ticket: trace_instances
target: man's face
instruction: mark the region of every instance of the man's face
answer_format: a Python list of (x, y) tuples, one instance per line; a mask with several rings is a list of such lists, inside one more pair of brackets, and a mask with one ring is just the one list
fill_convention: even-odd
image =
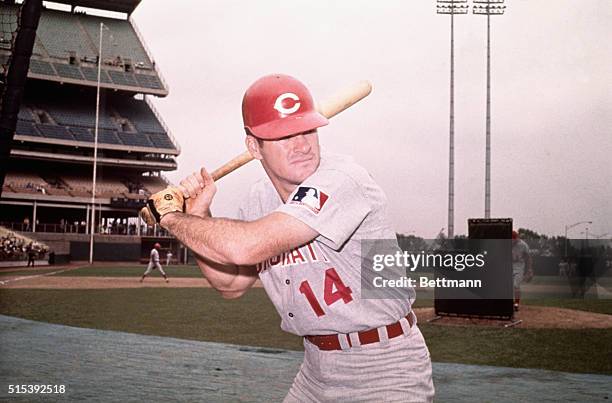
[(320, 152), (317, 129), (297, 134), (277, 140), (262, 140), (258, 142), (259, 153), (261, 157), (263, 166), (271, 179), (275, 178), (285, 185), (299, 185), (308, 177), (313, 174), (319, 165), (320, 159)]

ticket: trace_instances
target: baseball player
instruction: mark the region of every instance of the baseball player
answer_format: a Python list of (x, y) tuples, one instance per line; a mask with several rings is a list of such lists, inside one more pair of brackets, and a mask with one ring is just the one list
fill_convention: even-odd
[[(289, 402), (324, 401), (432, 401), (434, 393), (430, 355), (411, 309), (415, 294), (412, 288), (407, 290), (404, 298), (374, 299), (361, 298), (361, 239), (395, 239), (396, 235), (387, 217), (387, 200), (381, 189), (364, 169), (347, 156), (320, 152), (317, 129), (328, 124), (328, 120), (317, 112), (310, 91), (297, 79), (284, 75), (269, 75), (261, 78), (251, 85), (244, 95), (242, 109), (248, 150), (262, 165), (268, 176), (253, 185), (239, 210), (240, 220), (211, 217), (209, 207), (216, 191), (214, 181), (204, 168), (181, 181), (180, 188), (169, 188), (153, 196), (147, 204), (163, 226), (194, 251), (203, 274), (225, 298), (240, 298), (259, 278), (282, 319), (281, 329), (304, 337), (304, 361), (284, 401)], [(183, 213), (184, 193), (188, 196)]]
[(521, 239), (517, 231), (513, 231), (512, 236), (513, 282), (514, 290), (514, 310), (519, 312), (520, 296), (521, 296), (520, 289), (521, 283), (524, 281), (529, 282), (533, 277), (532, 261), (527, 243)]
[(150, 259), (146, 270), (141, 277), (140, 282), (143, 282), (146, 276), (150, 274), (154, 269), (158, 269), (168, 284), (169, 280), (160, 263), (159, 251), (161, 247), (160, 243), (155, 243), (150, 253)]

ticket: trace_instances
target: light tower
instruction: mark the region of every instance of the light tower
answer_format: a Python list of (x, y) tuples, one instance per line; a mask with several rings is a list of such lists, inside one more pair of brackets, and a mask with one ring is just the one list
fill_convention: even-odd
[(437, 14), (450, 14), (450, 104), (449, 127), (449, 173), (448, 196), (448, 238), (454, 238), (454, 14), (467, 14), (469, 7), (466, 0), (437, 0)]
[(491, 181), (490, 167), (491, 165), (491, 144), (490, 137), (491, 115), (491, 94), (490, 53), (490, 15), (503, 15), (506, 7), (503, 0), (474, 0), (473, 13), (487, 16), (487, 89), (486, 112), (486, 151), (485, 174), (485, 218), (490, 218)]

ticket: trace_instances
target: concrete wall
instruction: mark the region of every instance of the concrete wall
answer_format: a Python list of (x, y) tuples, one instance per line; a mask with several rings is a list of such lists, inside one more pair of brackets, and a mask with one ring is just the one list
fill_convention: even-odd
[[(89, 260), (89, 248), (90, 236), (85, 234), (49, 233), (34, 233), (28, 232), (22, 234), (48, 245), (51, 251), (55, 252), (56, 259), (56, 263), (64, 263), (71, 260)], [(136, 261), (140, 260), (141, 254), (141, 237), (132, 236), (94, 235), (94, 260), (107, 261)]]

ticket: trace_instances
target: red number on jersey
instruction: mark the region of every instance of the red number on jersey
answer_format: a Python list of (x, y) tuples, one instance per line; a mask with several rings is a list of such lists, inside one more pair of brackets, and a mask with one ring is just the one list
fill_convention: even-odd
[[(345, 304), (352, 301), (352, 290), (344, 284), (333, 267), (325, 271), (324, 294), (324, 301), (329, 306), (341, 298)], [(307, 280), (304, 280), (301, 284), (299, 290), (306, 298), (317, 316), (323, 316), (325, 313), (315, 296), (314, 293)]]
[(305, 279), (301, 284), (299, 290), (301, 293), (305, 295), (312, 308), (315, 312), (318, 317), (322, 316), (325, 314), (322, 308), (318, 302), (308, 282)]
[[(324, 297), (325, 303), (329, 306), (341, 298), (345, 304), (352, 301), (352, 295), (351, 297), (352, 290), (344, 284), (337, 273), (334, 268), (331, 268), (326, 271), (325, 280), (324, 293)], [(333, 291), (335, 285), (336, 291)]]

